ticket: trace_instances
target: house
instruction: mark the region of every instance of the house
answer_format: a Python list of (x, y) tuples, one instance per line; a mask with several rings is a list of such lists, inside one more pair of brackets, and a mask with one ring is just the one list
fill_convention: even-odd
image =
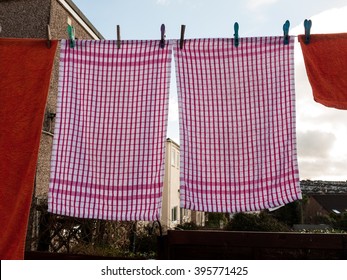
[(319, 180), (315, 181), (307, 180), (302, 180), (300, 183), (302, 191), (304, 195), (303, 208), (303, 217), (305, 223), (320, 223), (324, 222), (324, 217), (326, 217), (333, 213), (338, 214), (342, 213), (347, 211), (347, 181), (323, 181)]
[(204, 212), (194, 211), (186, 209), (180, 208), (180, 149), (179, 145), (172, 140), (169, 137), (166, 141), (166, 151), (165, 168), (164, 185), (162, 203), (162, 212), (161, 223), (164, 228), (169, 229), (175, 228), (177, 225), (186, 223), (193, 222), (198, 225), (203, 226), (205, 222), (205, 217)]
[(338, 214), (342, 213), (347, 212), (347, 194), (318, 194), (316, 195), (310, 195), (306, 204), (304, 208), (304, 215), (306, 222), (310, 222), (314, 221), (318, 217), (327, 216), (333, 213)]

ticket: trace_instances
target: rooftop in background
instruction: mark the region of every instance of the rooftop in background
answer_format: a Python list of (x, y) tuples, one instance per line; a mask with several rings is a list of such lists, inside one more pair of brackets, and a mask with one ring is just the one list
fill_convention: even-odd
[(308, 180), (303, 180), (299, 182), (303, 193), (306, 194), (347, 194), (347, 181), (324, 181), (318, 180), (314, 181)]
[(328, 212), (334, 212), (335, 214), (339, 214), (344, 212), (347, 211), (347, 194), (328, 194), (324, 195), (319, 194), (311, 196)]

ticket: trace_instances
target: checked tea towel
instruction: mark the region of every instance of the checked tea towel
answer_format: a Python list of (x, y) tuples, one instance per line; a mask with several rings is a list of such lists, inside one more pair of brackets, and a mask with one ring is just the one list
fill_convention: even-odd
[(179, 43), (174, 45), (180, 117), (181, 165), (181, 207), (208, 212), (231, 212), (253, 211), (280, 206), (301, 198), (297, 161), (295, 123), (294, 76), (293, 53), (294, 41), (291, 37), (289, 45), (283, 45), (283, 37), (264, 37), (260, 38), (242, 38), (238, 47), (234, 46), (233, 39), (201, 39), (185, 40), (184, 48), (180, 50)]
[(49, 199), (49, 211), (58, 214), (78, 217), (111, 220), (157, 220), (160, 215), (163, 181), (165, 144), (168, 108), (168, 98), (172, 48), (168, 44), (163, 50), (159, 46), (159, 41), (123, 41), (119, 50), (116, 41), (77, 40), (75, 48), (70, 48), (68, 41), (63, 40), (61, 45), (60, 72), (57, 117), (53, 147)]

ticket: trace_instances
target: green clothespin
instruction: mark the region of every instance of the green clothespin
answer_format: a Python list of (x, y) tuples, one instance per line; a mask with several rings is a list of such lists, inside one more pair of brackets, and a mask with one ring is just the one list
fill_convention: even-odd
[(283, 26), (284, 38), (284, 45), (289, 45), (289, 31), (290, 23), (288, 19)]
[(75, 28), (73, 26), (69, 25), (68, 26), (68, 32), (70, 43), (70, 48), (74, 48), (76, 44), (75, 39)]
[(304, 22), (305, 34), (305, 44), (309, 44), (310, 42), (310, 34), (312, 25), (312, 21), (311, 20), (307, 20), (307, 18)]

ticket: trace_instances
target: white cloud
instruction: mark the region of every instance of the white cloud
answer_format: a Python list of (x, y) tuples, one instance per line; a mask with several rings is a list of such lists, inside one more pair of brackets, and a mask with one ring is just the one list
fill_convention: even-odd
[(274, 4), (278, 2), (278, 0), (248, 0), (247, 6), (251, 9), (256, 9), (262, 6), (264, 6)]
[(161, 5), (169, 5), (171, 1), (172, 0), (156, 0), (156, 4)]
[[(346, 32), (347, 20), (347, 6), (327, 10), (319, 14), (315, 15), (310, 18), (312, 22), (311, 34), (318, 33), (335, 33)], [(304, 30), (303, 21), (301, 24), (291, 29), (290, 34), (294, 35), (303, 34)]]

